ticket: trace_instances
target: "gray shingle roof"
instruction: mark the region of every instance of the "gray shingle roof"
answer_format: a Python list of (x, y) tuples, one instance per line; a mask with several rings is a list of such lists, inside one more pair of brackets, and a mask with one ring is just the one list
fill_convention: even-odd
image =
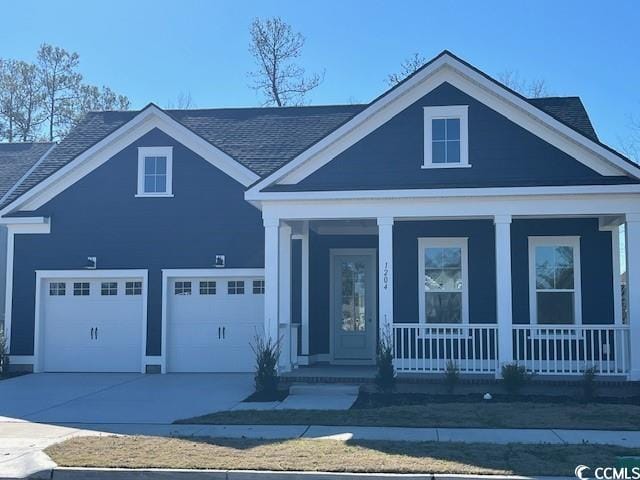
[(545, 97), (528, 99), (529, 103), (539, 108), (558, 120), (576, 130), (592, 140), (598, 142), (599, 140), (580, 97)]
[(16, 184), (54, 144), (52, 143), (44, 142), (42, 143), (0, 143), (0, 199), (2, 199)]
[[(264, 176), (270, 173), (364, 109), (367, 105), (338, 105), (334, 106), (315, 106), (268, 108), (236, 108), (193, 110), (164, 110), (169, 115), (259, 175)], [(70, 132), (25, 181), (0, 206), (5, 206), (52, 174), (106, 136), (135, 117), (139, 111), (89, 112), (83, 122)]]
[[(191, 110), (165, 110), (167, 114), (263, 178), (270, 174), (366, 108), (369, 105), (335, 105), (331, 106), (312, 106), (269, 108), (234, 108)], [(137, 115), (139, 111), (92, 112), (55, 147), (44, 160), (11, 194), (0, 206), (5, 206), (58, 170), (90, 147)], [(578, 97), (554, 97), (528, 100), (534, 105), (590, 138), (598, 140), (583, 105)]]

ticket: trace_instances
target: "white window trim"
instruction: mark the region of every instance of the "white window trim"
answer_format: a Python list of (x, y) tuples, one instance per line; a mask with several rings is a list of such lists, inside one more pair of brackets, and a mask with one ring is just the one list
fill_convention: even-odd
[[(551, 329), (555, 328), (559, 325), (582, 325), (582, 304), (581, 291), (580, 236), (531, 236), (528, 238), (529, 248), (529, 293), (530, 325), (542, 325)], [(575, 320), (573, 324), (538, 324), (537, 313), (537, 308), (535, 256), (535, 249), (539, 246), (569, 246), (573, 248), (574, 274), (574, 304)]]
[[(138, 168), (137, 191), (136, 197), (173, 197), (172, 188), (172, 155), (173, 147), (168, 146), (166, 147), (138, 147)], [(167, 158), (167, 163), (166, 167), (167, 171), (166, 182), (167, 192), (144, 192), (144, 169), (145, 157), (149, 157), (151, 156), (163, 156)]]
[(448, 238), (442, 237), (422, 237), (418, 239), (418, 289), (419, 311), (419, 323), (436, 326), (441, 325), (436, 323), (431, 324), (426, 322), (425, 311), (425, 294), (424, 290), (425, 280), (424, 252), (426, 248), (459, 247), (462, 253), (462, 279), (463, 283), (462, 296), (462, 310), (461, 325), (469, 324), (469, 294), (468, 271), (468, 237), (452, 237)]
[[(446, 106), (424, 107), (424, 160), (421, 168), (466, 168), (470, 167), (468, 156), (468, 105), (458, 105), (456, 106)], [(449, 118), (460, 119), (460, 163), (433, 163), (432, 158), (432, 120), (437, 119), (446, 119)]]

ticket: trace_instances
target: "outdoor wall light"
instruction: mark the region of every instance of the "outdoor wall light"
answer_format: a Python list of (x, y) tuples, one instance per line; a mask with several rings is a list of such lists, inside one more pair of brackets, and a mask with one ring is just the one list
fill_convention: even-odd
[(224, 268), (225, 266), (225, 255), (216, 255), (215, 257), (215, 261), (214, 266), (217, 268)]
[(97, 267), (97, 257), (95, 256), (90, 256), (88, 257), (87, 258), (87, 262), (85, 266), (86, 269), (96, 269)]

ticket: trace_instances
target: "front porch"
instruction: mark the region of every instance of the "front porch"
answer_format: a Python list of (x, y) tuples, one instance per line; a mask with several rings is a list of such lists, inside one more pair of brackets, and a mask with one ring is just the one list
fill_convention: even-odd
[[(516, 362), (537, 375), (561, 377), (581, 376), (586, 369), (594, 368), (597, 375), (615, 379), (638, 380), (640, 355), (633, 355), (634, 336), (640, 337), (634, 315), (640, 311), (640, 300), (628, 286), (640, 283), (635, 247), (640, 236), (640, 218), (632, 214), (584, 215), (510, 215), (442, 217), (316, 218), (265, 220), (266, 241), (265, 260), (265, 330), (270, 336), (282, 339), (281, 370), (286, 378), (330, 379), (338, 377), (372, 381), (376, 344), (382, 337), (392, 341), (396, 371), (404, 377), (442, 375), (452, 364), (465, 376), (499, 377), (502, 365)], [(454, 263), (433, 264), (434, 257), (454, 252)], [(369, 254), (375, 259), (370, 267), (365, 264)], [(566, 258), (547, 261), (550, 254)], [(344, 345), (356, 352), (350, 357)]]

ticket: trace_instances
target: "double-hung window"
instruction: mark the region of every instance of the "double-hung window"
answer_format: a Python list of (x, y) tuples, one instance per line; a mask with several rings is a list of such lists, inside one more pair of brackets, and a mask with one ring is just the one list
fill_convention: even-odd
[(564, 325), (581, 323), (580, 266), (579, 237), (529, 237), (529, 272), (530, 306), (531, 323), (545, 325)]
[(163, 197), (172, 196), (172, 147), (138, 147), (138, 181), (137, 196), (142, 197)]
[(468, 323), (468, 263), (467, 238), (419, 238), (419, 303), (420, 321), (426, 323), (449, 324)]
[(468, 106), (437, 106), (424, 108), (424, 159), (423, 168), (446, 168), (469, 167), (468, 150)]

